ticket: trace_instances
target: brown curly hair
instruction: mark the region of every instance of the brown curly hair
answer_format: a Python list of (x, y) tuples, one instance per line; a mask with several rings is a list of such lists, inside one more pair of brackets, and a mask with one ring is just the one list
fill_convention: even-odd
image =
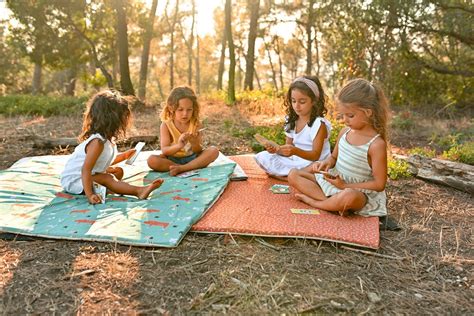
[(127, 101), (119, 92), (110, 90), (105, 90), (95, 94), (88, 102), (84, 114), (82, 132), (79, 137), (79, 141), (83, 141), (92, 135), (97, 133), (110, 140), (114, 137), (125, 136), (127, 128), (128, 128), (131, 122), (131, 112)]
[(291, 99), (291, 93), (293, 89), (298, 89), (311, 98), (312, 106), (310, 118), (308, 124), (311, 127), (317, 117), (323, 117), (327, 113), (326, 102), (326, 96), (319, 80), (316, 76), (303, 76), (303, 77), (312, 81), (316, 84), (319, 93), (319, 97), (317, 98), (312, 90), (303, 82), (299, 81), (295, 81), (291, 83), (288, 89), (284, 102), (286, 108), (287, 118), (285, 124), (287, 127), (287, 132), (289, 132), (295, 128), (296, 122), (298, 118), (297, 114), (294, 110), (292, 106)]
[(179, 104), (179, 100), (184, 99), (188, 99), (192, 101), (193, 105), (193, 112), (191, 120), (194, 123), (199, 121), (199, 104), (197, 100), (197, 96), (191, 88), (186, 86), (180, 86), (182, 87), (177, 87), (173, 89), (167, 99), (166, 103), (163, 108), (160, 117), (163, 121), (167, 121), (173, 118), (174, 113), (177, 109)]

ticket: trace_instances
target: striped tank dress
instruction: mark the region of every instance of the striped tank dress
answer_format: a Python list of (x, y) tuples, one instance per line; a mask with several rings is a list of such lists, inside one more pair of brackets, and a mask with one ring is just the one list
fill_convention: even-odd
[[(368, 151), (370, 146), (376, 138), (380, 136), (379, 133), (375, 136), (366, 144), (357, 146), (350, 144), (347, 140), (347, 134), (350, 129), (341, 136), (338, 145), (338, 156), (335, 167), (328, 172), (333, 175), (338, 175), (347, 183), (356, 183), (365, 182), (373, 179), (372, 170), (368, 162)], [(386, 195), (385, 191), (378, 192), (366, 189), (355, 189), (364, 193), (367, 197), (367, 204), (356, 213), (363, 216), (383, 216), (387, 215), (386, 199)], [(315, 176), (317, 182), (326, 196), (331, 196), (343, 191), (324, 179), (322, 174), (316, 173)]]

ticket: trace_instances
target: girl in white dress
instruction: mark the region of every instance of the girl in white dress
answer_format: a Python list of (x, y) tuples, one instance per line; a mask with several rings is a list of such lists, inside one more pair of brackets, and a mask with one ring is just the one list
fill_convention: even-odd
[(347, 127), (340, 132), (336, 146), (331, 155), (323, 161), (315, 163), (303, 170), (292, 170), (288, 177), (290, 184), (302, 193), (295, 196), (313, 207), (329, 211), (338, 211), (341, 215), (350, 210), (364, 216), (383, 216), (387, 215), (385, 188), (387, 180), (387, 136), (388, 102), (381, 88), (363, 79), (356, 79), (347, 83), (341, 90), (336, 98), (337, 108)]
[(111, 166), (128, 158), (134, 154), (134, 149), (119, 154), (114, 141), (116, 137), (125, 133), (131, 119), (131, 113), (127, 101), (117, 92), (107, 91), (96, 93), (89, 101), (84, 116), (82, 132), (78, 139), (83, 142), (76, 147), (74, 152), (66, 163), (65, 168), (61, 175), (61, 184), (65, 191), (74, 194), (85, 194), (90, 204), (102, 203), (100, 195), (95, 193), (93, 189), (93, 182), (97, 183), (118, 194), (134, 195), (141, 199), (146, 199), (150, 193), (161, 185), (164, 180), (158, 179), (146, 186), (135, 186), (121, 181), (123, 174), (122, 168)]
[(325, 104), (326, 100), (325, 95), (320, 82), (318, 78), (314, 76), (305, 76), (294, 79), (288, 90), (285, 100), (285, 104), (287, 108), (287, 115), (285, 127), (286, 140), (285, 144), (277, 147), (270, 145), (265, 146), (266, 151), (259, 152), (255, 157), (256, 161), (269, 175), (280, 179), (285, 180), (289, 172), (292, 168), (302, 168), (306, 167), (315, 161), (324, 159), (330, 155), (330, 149), (329, 138), (331, 129), (331, 125), (329, 121), (323, 117), (327, 111)]

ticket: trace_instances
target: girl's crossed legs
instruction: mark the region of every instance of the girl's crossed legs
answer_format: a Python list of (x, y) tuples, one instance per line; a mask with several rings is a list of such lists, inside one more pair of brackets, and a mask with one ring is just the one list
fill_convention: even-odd
[(363, 208), (367, 202), (367, 198), (364, 193), (356, 190), (347, 188), (332, 196), (326, 197), (318, 183), (316, 182), (315, 175), (303, 169), (292, 169), (288, 176), (288, 180), (291, 186), (292, 186), (302, 193), (298, 194), (295, 194), (296, 198), (313, 207), (329, 211), (338, 212), (343, 215), (346, 211), (351, 210), (357, 211)]
[(205, 149), (195, 158), (190, 161), (183, 164), (176, 163), (169, 159), (164, 155), (153, 155), (149, 157), (147, 161), (150, 168), (156, 171), (163, 172), (169, 171), (171, 176), (175, 176), (180, 173), (205, 167), (217, 159), (219, 152), (217, 148), (213, 146)]

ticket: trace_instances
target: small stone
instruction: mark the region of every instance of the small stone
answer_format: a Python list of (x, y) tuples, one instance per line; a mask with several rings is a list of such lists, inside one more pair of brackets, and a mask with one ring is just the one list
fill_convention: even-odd
[(421, 294), (417, 293), (415, 295), (416, 298), (420, 299), (424, 298), (423, 297)]
[(455, 266), (455, 270), (458, 272), (462, 272), (465, 270), (460, 266)]
[(372, 292), (368, 292), (367, 294), (369, 301), (373, 303), (377, 303), (381, 301), (381, 299), (376, 293)]

